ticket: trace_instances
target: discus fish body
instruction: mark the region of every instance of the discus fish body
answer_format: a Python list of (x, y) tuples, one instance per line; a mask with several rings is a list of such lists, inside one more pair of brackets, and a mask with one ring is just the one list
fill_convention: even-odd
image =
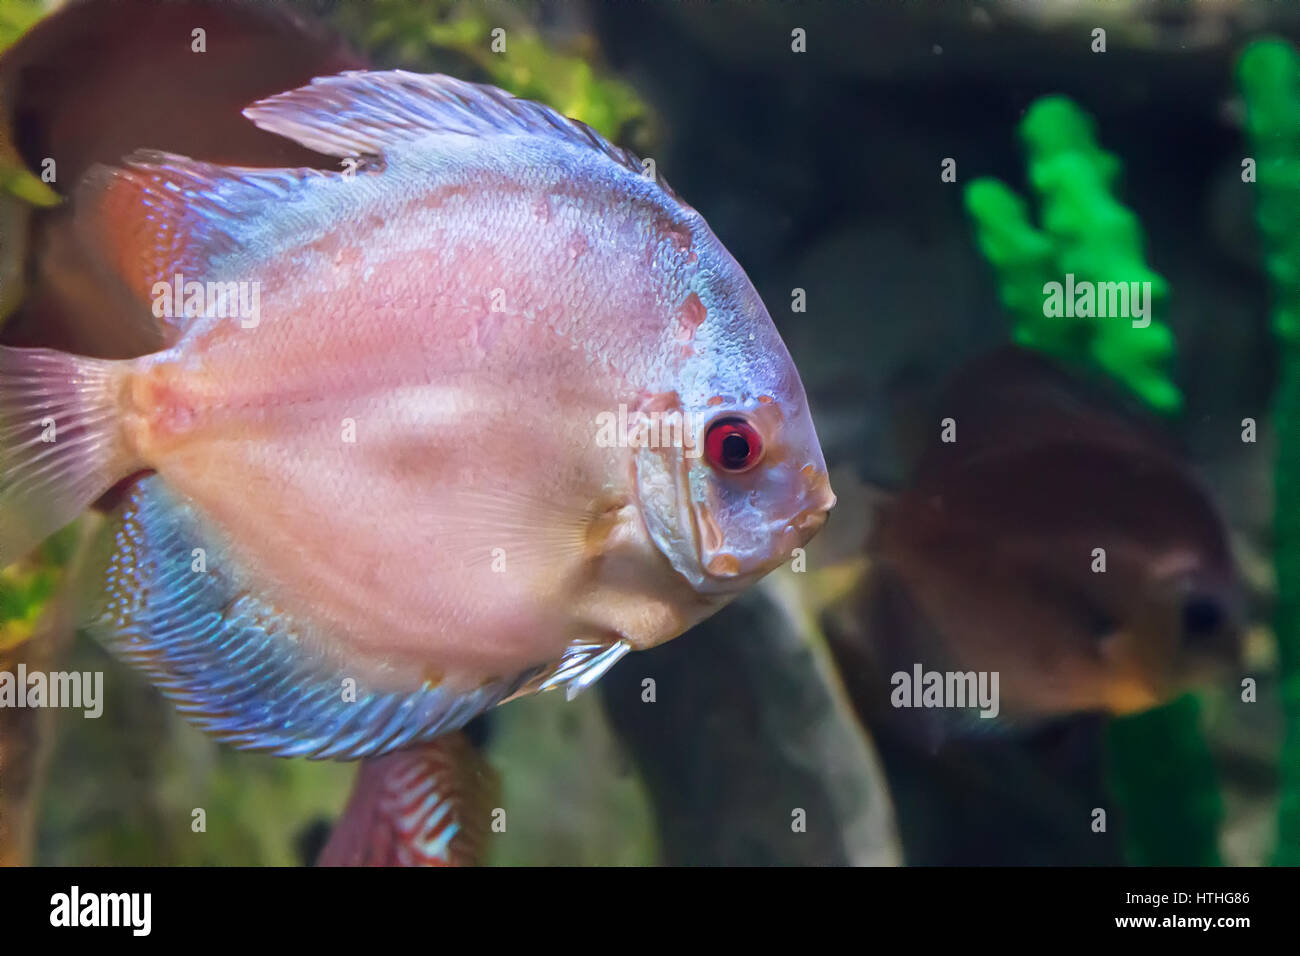
[[(150, 671), (204, 726), (240, 744), (287, 753), (359, 757), (437, 735), (512, 694), (560, 683), (583, 687), (624, 653), (670, 640), (785, 559), (820, 527), (833, 500), (800, 379), (751, 283), (701, 219), (631, 157), (547, 108), (449, 78), (398, 73), (342, 74), (262, 102), (245, 111), (258, 125), (324, 154), (356, 158), (346, 171), (229, 169), (153, 152), (89, 174), (75, 199), (82, 234), (167, 329), (168, 349), (119, 363), (33, 349), (0, 352), (0, 400), (9, 450), (0, 500), (0, 560), (10, 560), (128, 474), (152, 471), (131, 488), (96, 555), (106, 585), (90, 589), (93, 623), (111, 647)], [(597, 424), (622, 409), (705, 424), (680, 442), (604, 441)], [(41, 422), (54, 422), (57, 440), (42, 441)]]

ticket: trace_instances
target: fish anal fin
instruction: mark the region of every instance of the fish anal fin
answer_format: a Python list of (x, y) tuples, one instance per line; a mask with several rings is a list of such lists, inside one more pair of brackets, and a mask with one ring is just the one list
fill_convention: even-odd
[(496, 805), (500, 777), (463, 733), (449, 733), (430, 742), (379, 757), (362, 760), (350, 799), (317, 863), (322, 866), (467, 866), (481, 863), (489, 830), (491, 808)]

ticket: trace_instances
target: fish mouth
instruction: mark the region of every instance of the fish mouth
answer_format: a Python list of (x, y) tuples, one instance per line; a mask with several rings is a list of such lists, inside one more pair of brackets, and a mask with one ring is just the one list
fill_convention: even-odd
[(828, 520), (830, 510), (834, 507), (837, 499), (832, 494), (828, 503), (814, 508), (804, 510), (788, 525), (788, 529), (801, 537), (803, 541), (809, 540), (818, 533)]
[(700, 562), (706, 579), (718, 590), (736, 590), (792, 559), (796, 550), (804, 545), (821, 530), (837, 500), (830, 487), (828, 475), (824, 471), (805, 469), (801, 474), (804, 486), (801, 498), (804, 505), (787, 519), (770, 523), (767, 538), (772, 544), (761, 559), (744, 560), (722, 542), (720, 532), (707, 504), (696, 502), (690, 510), (700, 549)]
[(837, 498), (831, 489), (828, 477), (824, 472), (818, 472), (809, 496), (815, 502), (801, 509), (787, 524), (784, 530), (781, 551), (787, 555), (813, 538), (826, 524), (831, 510), (837, 502)]

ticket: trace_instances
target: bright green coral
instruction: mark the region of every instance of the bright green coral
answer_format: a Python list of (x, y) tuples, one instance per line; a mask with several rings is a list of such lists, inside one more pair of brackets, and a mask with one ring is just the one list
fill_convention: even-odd
[(1073, 317), (1048, 315), (1046, 284), (1065, 283), (1071, 274), (1075, 283), (1149, 283), (1148, 306), (1154, 313), (1167, 297), (1167, 282), (1144, 263), (1142, 233), (1135, 214), (1117, 200), (1112, 190), (1121, 167), (1117, 159), (1097, 146), (1092, 119), (1068, 99), (1052, 95), (1032, 104), (1019, 129), (1027, 156), (1029, 182), (1039, 202), (1041, 229), (1030, 223), (1026, 203), (1003, 183), (988, 177), (971, 182), (965, 193), (966, 206), (976, 225), (978, 246), (996, 270), (1001, 301), (1014, 318), (1013, 338), (1018, 343), (1071, 361), (1086, 355), (1160, 412), (1179, 411), (1183, 399), (1170, 377), (1175, 342), (1167, 325), (1148, 315), (1151, 324), (1138, 328), (1127, 316)]
[(1238, 63), (1238, 77), (1246, 104), (1246, 131), (1256, 165), (1257, 219), (1263, 238), (1265, 264), (1273, 286), (1273, 327), (1279, 348), (1278, 381), (1273, 410), (1276, 432), (1274, 545), (1277, 586), (1275, 621), (1282, 697), (1286, 723), (1281, 762), (1280, 810), (1276, 864), (1300, 866), (1300, 54), (1285, 40), (1260, 40), (1248, 47)]

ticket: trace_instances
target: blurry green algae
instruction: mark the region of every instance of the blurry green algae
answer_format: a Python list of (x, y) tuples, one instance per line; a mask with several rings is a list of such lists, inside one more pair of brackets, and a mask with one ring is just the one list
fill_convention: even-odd
[(649, 121), (649, 109), (631, 86), (600, 66), (596, 41), (588, 33), (572, 30), (548, 36), (529, 15), (530, 7), (513, 4), (463, 0), (375, 0), (365, 5), (343, 4), (335, 16), (338, 27), (357, 40), (365, 52), (382, 60), (447, 70), (448, 55), (461, 59), (483, 73), (488, 81), (519, 97), (543, 102), (569, 117), (580, 120), (611, 140), (620, 141), (635, 124)]
[(1300, 54), (1286, 41), (1267, 39), (1250, 44), (1238, 62), (1238, 78), (1246, 103), (1246, 131), (1257, 165), (1257, 223), (1263, 239), (1265, 266), (1273, 287), (1272, 323), (1279, 356), (1273, 418), (1276, 431), (1274, 541), (1277, 595), (1275, 627), (1285, 728), (1280, 761), (1280, 799), (1275, 864), (1300, 866)]
[(1217, 838), (1224, 814), (1212, 756), (1200, 727), (1203, 706), (1194, 694), (1185, 694), (1167, 705), (1139, 714), (1110, 721), (1107, 737), (1110, 787), (1122, 811), (1122, 830), (1127, 861), (1134, 866), (1211, 866), (1221, 864)]

